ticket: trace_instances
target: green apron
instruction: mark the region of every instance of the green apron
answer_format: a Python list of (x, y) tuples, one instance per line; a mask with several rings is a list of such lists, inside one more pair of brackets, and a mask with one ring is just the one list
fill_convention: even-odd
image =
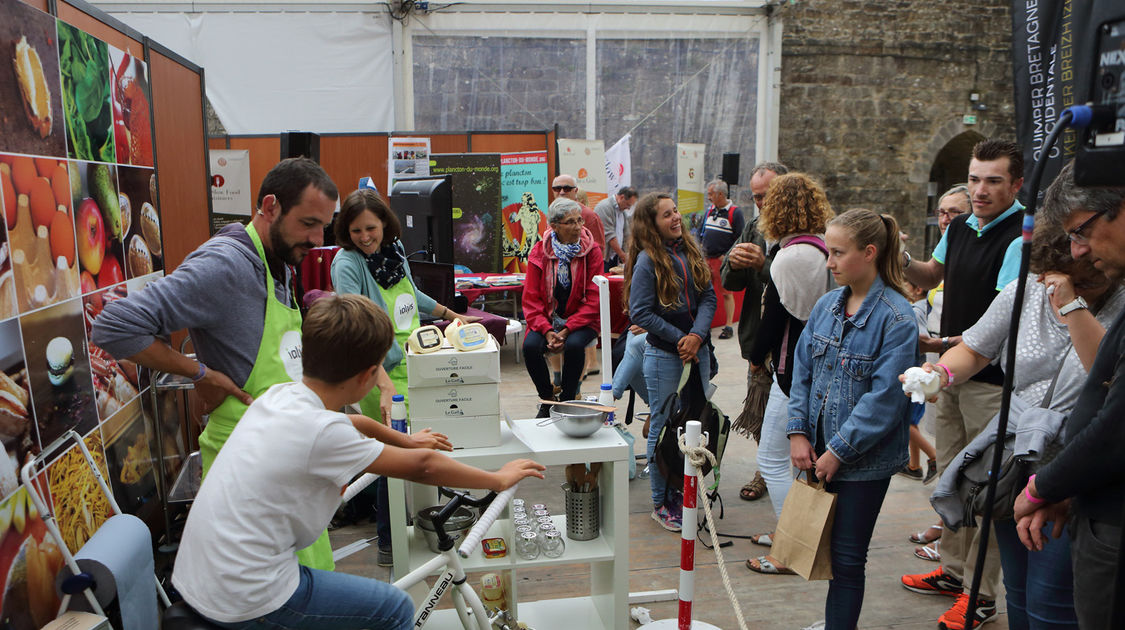
[[(302, 375), (301, 352), (301, 315), (298, 308), (278, 302), (274, 289), (274, 280), (269, 270), (260, 236), (251, 225), (247, 225), (246, 230), (254, 244), (260, 258), (266, 266), (267, 299), (262, 337), (252, 370), (242, 389), (256, 399), (275, 384), (300, 380)], [(248, 406), (233, 396), (228, 396), (209, 416), (207, 426), (199, 437), (200, 450), (204, 476)], [(327, 530), (313, 544), (297, 553), (300, 563), (311, 568), (333, 570), (332, 552)]]
[[(378, 287), (395, 331), (395, 342), (405, 349), (406, 341), (410, 334), (421, 325), (415, 295), (415, 288), (409, 278), (404, 278), (389, 289)], [(396, 365), (386, 370), (398, 394), (404, 395), (404, 401), (409, 402), (408, 392), (407, 367), (405, 358)], [(382, 421), (380, 405), (380, 391), (375, 387), (360, 403), (361, 412), (371, 418)]]

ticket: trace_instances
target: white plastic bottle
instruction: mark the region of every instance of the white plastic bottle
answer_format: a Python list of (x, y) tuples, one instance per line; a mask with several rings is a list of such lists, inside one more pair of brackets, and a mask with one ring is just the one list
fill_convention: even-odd
[[(612, 384), (604, 383), (600, 387), (599, 404), (607, 406), (615, 406), (612, 391), (613, 387)], [(615, 425), (615, 412), (610, 411), (607, 415), (605, 421), (605, 426), (611, 426)]]
[(407, 433), (407, 410), (404, 396), (400, 394), (396, 394), (392, 397), (391, 414), (391, 424), (392, 428), (403, 433)]

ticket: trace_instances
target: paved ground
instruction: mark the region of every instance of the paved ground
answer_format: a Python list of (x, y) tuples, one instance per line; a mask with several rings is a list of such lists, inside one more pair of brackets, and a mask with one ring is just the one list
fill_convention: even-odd
[[(927, 500), (929, 488), (897, 475), (892, 482), (872, 540), (867, 569), (867, 588), (860, 628), (929, 629), (937, 627), (936, 619), (953, 603), (951, 598), (917, 595), (902, 588), (899, 579), (902, 574), (935, 570), (936, 563), (915, 559), (907, 536), (936, 520)], [(798, 576), (766, 576), (750, 572), (743, 562), (752, 555), (759, 555), (766, 549), (737, 538), (733, 545), (723, 550), (730, 581), (749, 628), (797, 630), (822, 619), (827, 582), (808, 583)], [(630, 592), (677, 588), (680, 536), (665, 531), (649, 518), (650, 505), (647, 479), (630, 481)], [(723, 464), (723, 482), (720, 488), (725, 513), (717, 528), (725, 534), (747, 535), (771, 530), (775, 522), (768, 498), (754, 502), (740, 501), (737, 491), (755, 470), (756, 444), (737, 435), (730, 441)], [(739, 627), (724, 588), (714, 554), (697, 546), (695, 618), (727, 630)], [(588, 594), (588, 574), (581, 565), (519, 572), (521, 598), (531, 600)], [(736, 339), (715, 340), (720, 369), (714, 401), (732, 418), (740, 411), (745, 389), (746, 362), (740, 356)], [(502, 380), (501, 393), (502, 407), (515, 418), (534, 415), (536, 396), (522, 364), (517, 364), (511, 344), (501, 349)], [(541, 495), (561, 512), (562, 494), (557, 490), (563, 471), (550, 469), (547, 481), (521, 485), (521, 496)], [(340, 570), (388, 579), (389, 571), (376, 566), (374, 546), (341, 562)], [(374, 537), (373, 525), (347, 527), (332, 532), (335, 547), (362, 537)], [(676, 601), (645, 603), (654, 619), (673, 618), (676, 614)], [(596, 393), (599, 376), (588, 379), (583, 393)], [(996, 630), (1008, 628), (1003, 612), (989, 628)], [(633, 424), (639, 451), (643, 453), (639, 424)]]

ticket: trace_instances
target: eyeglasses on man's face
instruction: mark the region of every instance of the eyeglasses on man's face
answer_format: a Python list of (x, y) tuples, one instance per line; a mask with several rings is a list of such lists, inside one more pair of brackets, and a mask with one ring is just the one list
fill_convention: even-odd
[(552, 186), (552, 190), (557, 193), (562, 192), (569, 192), (574, 190), (578, 187), (567, 185), (558, 185), (556, 186)]
[(560, 221), (556, 223), (557, 225), (566, 226), (582, 225), (585, 221), (580, 217), (576, 217), (564, 221)]
[(1085, 221), (1078, 226), (1068, 232), (1068, 237), (1072, 242), (1084, 245), (1089, 243), (1089, 236), (1082, 233), (1107, 211), (1103, 210), (1095, 213)]

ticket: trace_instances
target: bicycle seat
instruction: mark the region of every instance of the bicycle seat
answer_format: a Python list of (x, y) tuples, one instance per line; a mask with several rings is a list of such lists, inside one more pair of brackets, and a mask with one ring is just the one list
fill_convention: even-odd
[(185, 601), (179, 601), (163, 611), (161, 627), (162, 630), (222, 630), (219, 626), (212, 624), (199, 615)]

